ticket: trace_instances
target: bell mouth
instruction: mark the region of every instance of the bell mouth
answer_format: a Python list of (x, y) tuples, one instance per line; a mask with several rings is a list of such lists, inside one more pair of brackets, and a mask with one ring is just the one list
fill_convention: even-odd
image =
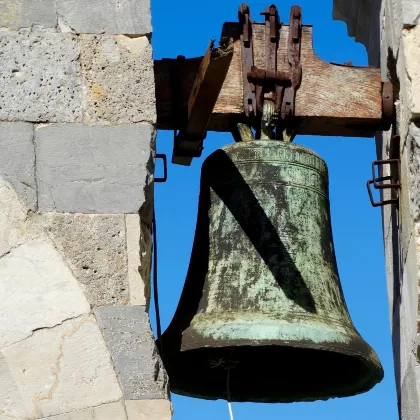
[[(246, 345), (230, 342), (230, 346), (218, 347), (204, 347), (178, 352), (176, 360), (166, 360), (165, 365), (169, 374), (171, 391), (177, 394), (210, 400), (225, 399), (234, 402), (253, 402), (276, 403), (323, 400), (336, 397), (347, 397), (366, 392), (383, 379), (382, 365), (374, 358), (367, 357), (359, 352), (337, 347), (315, 345), (308, 343), (289, 343), (266, 345)], [(229, 396), (227, 386), (229, 371)], [(363, 341), (362, 346), (368, 345)]]
[[(257, 322), (252, 322), (252, 316), (233, 317), (229, 320), (213, 318), (213, 322), (207, 322), (209, 317), (197, 315), (188, 328), (182, 332), (179, 355), (174, 379), (169, 371), (171, 390), (176, 393), (210, 399), (228, 399), (226, 381), (229, 368), (230, 400), (240, 402), (290, 402), (323, 400), (331, 398), (351, 396), (368, 391), (383, 379), (383, 370), (375, 352), (361, 337), (351, 324), (344, 324), (332, 319), (305, 313), (299, 316), (295, 313), (293, 321), (282, 318), (274, 319), (260, 316)], [(178, 371), (181, 376), (180, 386), (177, 385)], [(187, 372), (184, 377), (183, 369)]]

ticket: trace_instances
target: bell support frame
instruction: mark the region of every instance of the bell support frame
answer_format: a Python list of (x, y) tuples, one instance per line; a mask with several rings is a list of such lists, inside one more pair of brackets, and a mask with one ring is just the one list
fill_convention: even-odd
[[(247, 69), (251, 61), (257, 69), (266, 69), (266, 24), (251, 21), (249, 6), (244, 5), (240, 8), (240, 22), (228, 22), (223, 25), (221, 46), (217, 50), (221, 53), (211, 54), (208, 49), (206, 56), (181, 60), (171, 59), (156, 60), (154, 64), (156, 87), (157, 113), (157, 128), (163, 130), (180, 130), (178, 138), (183, 143), (173, 157), (180, 156), (178, 163), (189, 165), (193, 157), (200, 156), (203, 140), (207, 131), (232, 132), (238, 123), (249, 124), (256, 107), (252, 94), (253, 85), (243, 70), (242, 57), (246, 54)], [(299, 64), (301, 71), (301, 80), (296, 70), (294, 112), (287, 124), (295, 134), (310, 135), (364, 137), (373, 137), (376, 131), (386, 129), (390, 126), (394, 110), (392, 92), (392, 87), (389, 82), (382, 83), (380, 69), (372, 67), (360, 67), (328, 63), (317, 57), (313, 49), (313, 29), (311, 25), (300, 25), (301, 16), (294, 14), (292, 7), (291, 22), (287, 25), (278, 23), (277, 67), (275, 71), (279, 74), (291, 74), (291, 49), (290, 39), (296, 40), (296, 25), (301, 28), (299, 42), (300, 51)], [(177, 76), (177, 83), (173, 84), (174, 72)], [(269, 15), (268, 22), (273, 21)]]

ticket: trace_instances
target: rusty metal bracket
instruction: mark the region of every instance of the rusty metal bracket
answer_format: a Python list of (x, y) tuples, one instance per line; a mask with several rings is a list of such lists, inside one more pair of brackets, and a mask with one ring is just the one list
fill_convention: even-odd
[(291, 86), (285, 89), (281, 113), (281, 119), (285, 120), (293, 116), (295, 112), (295, 103), (296, 91), (300, 84), (302, 79), (302, 67), (300, 62), (302, 31), (302, 8), (299, 6), (292, 6), (290, 16), (290, 21), (288, 45), (288, 59), (290, 66), (290, 72)]
[(253, 65), (249, 68), (243, 69), (248, 71), (244, 74), (248, 82), (255, 86), (256, 105), (257, 115), (262, 116), (263, 112), (264, 94), (269, 92), (273, 92), (273, 98), (276, 105), (276, 111), (280, 112), (283, 87), (282, 85), (288, 81), (288, 74), (277, 72), (277, 52), (279, 41), (279, 35), (280, 23), (278, 11), (275, 5), (267, 6), (266, 11), (259, 13), (265, 17), (265, 44), (266, 48), (265, 55), (265, 68), (261, 69)]
[(256, 86), (256, 92), (257, 110), (261, 116), (263, 112), (264, 93), (272, 91), (274, 94), (275, 112), (280, 113), (283, 94), (283, 88), (290, 84), (290, 76), (288, 73), (270, 69), (263, 69), (253, 66), (248, 74), (248, 80), (252, 81)]
[(244, 2), (239, 8), (238, 15), (240, 23), (242, 27), (241, 42), (241, 52), (243, 80), (244, 110), (246, 117), (250, 118), (256, 116), (256, 102), (255, 85), (250, 81), (248, 79), (247, 74), (251, 71), (254, 62), (253, 53), (252, 28), (250, 10), (249, 6)]
[(241, 44), (242, 52), (243, 83), (244, 99), (244, 112), (247, 117), (263, 116), (264, 98), (273, 100), (275, 118), (279, 120), (278, 127), (285, 128), (290, 118), (294, 116), (296, 91), (300, 85), (302, 78), (302, 67), (300, 61), (302, 34), (302, 10), (300, 6), (291, 7), (287, 58), (290, 67), (289, 71), (277, 71), (277, 58), (279, 43), (281, 23), (279, 17), (278, 10), (275, 5), (268, 6), (265, 11), (261, 13), (265, 18), (265, 68), (259, 68), (253, 65), (252, 24), (251, 26), (249, 5), (243, 4), (239, 9), (239, 19), (242, 26)]
[[(386, 160), (376, 160), (372, 162), (372, 179), (367, 181), (367, 187), (370, 200), (373, 207), (377, 207), (382, 206), (389, 204), (398, 204), (399, 200), (397, 192), (401, 188), (400, 179), (400, 159), (388, 159)], [(378, 202), (375, 202), (373, 196), (371, 188), (372, 184), (375, 189), (380, 190), (387, 189), (391, 189), (393, 197), (387, 200), (382, 200)], [(377, 177), (375, 171), (376, 167), (380, 167), (382, 165), (390, 165), (392, 170), (391, 171), (391, 175), (387, 176)], [(387, 183), (383, 182), (385, 181), (390, 181)]]
[(155, 177), (154, 180), (155, 183), (163, 183), (167, 181), (167, 173), (168, 175), (167, 168), (167, 158), (165, 154), (156, 154), (156, 159), (162, 159), (163, 163), (163, 167), (164, 175), (163, 177)]
[(394, 112), (395, 108), (394, 105), (393, 90), (393, 86), (391, 82), (384, 82), (382, 88), (382, 118), (384, 126), (383, 127), (384, 130), (388, 130), (393, 122), (394, 116)]

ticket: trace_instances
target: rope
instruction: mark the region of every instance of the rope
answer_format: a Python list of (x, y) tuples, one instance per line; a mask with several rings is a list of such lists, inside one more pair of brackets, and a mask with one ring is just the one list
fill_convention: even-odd
[(230, 401), (230, 372), (231, 368), (229, 367), (227, 370), (227, 397), (230, 420), (234, 420), (234, 419), (231, 402)]
[(230, 402), (228, 402), (228, 407), (230, 416), (230, 420), (234, 420), (234, 418), (232, 410), (232, 406)]

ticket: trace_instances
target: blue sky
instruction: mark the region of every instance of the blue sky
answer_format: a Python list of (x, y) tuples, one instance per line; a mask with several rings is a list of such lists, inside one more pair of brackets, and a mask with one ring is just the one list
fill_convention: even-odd
[[(369, 342), (379, 355), (385, 371), (385, 379), (370, 392), (359, 396), (322, 402), (286, 404), (265, 404), (233, 403), (235, 420), (275, 419), (312, 420), (394, 420), (398, 419), (386, 285), (380, 209), (371, 208), (365, 185), (371, 174), (371, 163), (375, 158), (375, 139), (299, 136), (294, 141), (316, 151), (329, 166), (331, 211), (335, 248), (342, 285), (352, 319), (363, 338)], [(196, 221), (200, 169), (204, 158), (218, 148), (234, 141), (229, 133), (208, 133), (202, 158), (195, 160), (190, 168), (169, 164), (167, 184), (157, 184), (155, 189), (159, 252), (159, 290), (163, 331), (171, 320), (180, 296), (189, 262)], [(152, 40), (155, 58), (173, 58), (180, 54), (190, 58), (204, 54), (210, 38), (219, 39), (223, 21), (237, 21), (237, 11), (240, 1), (224, 0), (205, 2), (182, 0), (175, 2), (152, 0), (152, 11), (154, 32)], [(314, 49), (318, 56), (326, 61), (342, 63), (352, 61), (354, 65), (368, 65), (364, 47), (348, 37), (345, 23), (332, 21), (332, 0), (301, 0), (304, 24), (314, 24)], [(173, 395), (174, 420), (201, 420), (230, 419), (226, 401), (207, 401)], [(160, 131), (157, 141), (157, 152), (168, 154), (168, 163), (172, 153), (173, 133)], [(287, 22), (292, 1), (284, 0), (277, 3), (282, 21)], [(269, 3), (249, 2), (254, 19)], [(152, 323), (155, 329), (154, 312), (151, 308)]]

